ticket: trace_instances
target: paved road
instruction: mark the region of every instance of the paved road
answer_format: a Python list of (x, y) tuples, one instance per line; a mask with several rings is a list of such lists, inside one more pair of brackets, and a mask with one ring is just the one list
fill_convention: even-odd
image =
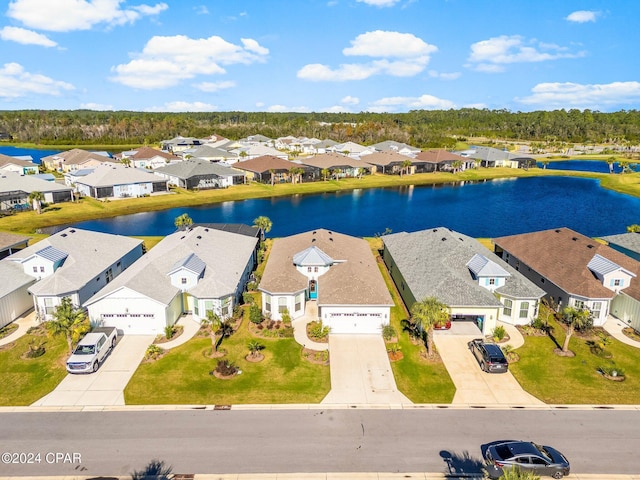
[[(640, 470), (636, 455), (640, 448), (640, 413), (636, 410), (545, 410), (443, 409), (365, 410), (347, 408), (335, 410), (311, 409), (289, 410), (230, 410), (142, 411), (10, 413), (0, 413), (0, 444), (3, 451), (41, 453), (41, 463), (32, 465), (0, 464), (0, 476), (59, 475), (128, 475), (143, 468), (153, 459), (162, 460), (177, 473), (363, 472), (444, 472), (450, 471), (478, 472), (479, 447), (482, 443), (498, 439), (529, 438), (554, 445), (568, 456), (576, 473), (619, 474), (638, 474)], [(47, 452), (69, 454), (70, 463), (47, 463)], [(81, 455), (81, 463), (74, 462), (73, 453)]]

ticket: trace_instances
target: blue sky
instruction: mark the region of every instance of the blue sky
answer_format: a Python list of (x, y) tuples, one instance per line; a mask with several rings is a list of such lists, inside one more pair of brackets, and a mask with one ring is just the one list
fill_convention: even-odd
[(73, 109), (159, 111), (265, 111), (404, 112), (414, 109), (442, 109), (471, 107), (520, 111), (586, 108), (605, 112), (640, 108), (640, 65), (638, 61), (640, 2), (633, 0), (324, 0), (140, 0), (15, 0), (0, 2), (0, 109)]

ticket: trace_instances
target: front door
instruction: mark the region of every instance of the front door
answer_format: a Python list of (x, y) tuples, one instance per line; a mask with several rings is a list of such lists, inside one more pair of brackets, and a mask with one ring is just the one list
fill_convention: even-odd
[(310, 280), (309, 285), (309, 299), (317, 299), (317, 281), (315, 280)]

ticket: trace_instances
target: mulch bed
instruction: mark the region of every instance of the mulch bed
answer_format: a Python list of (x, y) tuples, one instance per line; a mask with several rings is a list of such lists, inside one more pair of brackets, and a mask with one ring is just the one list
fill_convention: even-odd
[(172, 337), (169, 340), (166, 336), (162, 335), (157, 336), (153, 343), (157, 345), (160, 345), (168, 342), (173, 341), (183, 334), (184, 330), (183, 326), (175, 326), (175, 331)]
[(516, 327), (520, 333), (524, 336), (547, 336), (547, 332), (544, 330), (539, 329), (535, 329), (531, 327), (523, 326), (516, 326)]
[(215, 370), (210, 373), (217, 378), (222, 380), (226, 380), (234, 378), (236, 375), (237, 377), (237, 373), (235, 373), (231, 375), (223, 375)]
[(556, 355), (564, 357), (575, 357), (575, 353), (569, 350), (566, 352), (565, 352), (560, 348), (556, 348), (553, 350)]
[(13, 323), (8, 325), (1, 329), (0, 330), (0, 339), (4, 338), (15, 332), (19, 327), (17, 324)]
[(400, 360), (404, 358), (404, 354), (402, 352), (398, 351), (399, 352), (388, 352), (388, 357), (391, 362), (395, 362)]
[(327, 358), (324, 357), (324, 353), (314, 350), (303, 348), (302, 353), (303, 358), (311, 363), (316, 364), (325, 365), (329, 365), (330, 361), (329, 353), (327, 351)]
[(620, 382), (624, 381), (626, 378), (626, 377), (622, 375), (614, 376), (616, 377), (606, 374), (602, 374), (604, 378), (605, 378), (611, 381)]
[(262, 361), (265, 357), (262, 353), (258, 353), (256, 354), (248, 354), (245, 358), (246, 361), (253, 363), (257, 363)]
[(631, 327), (625, 327), (622, 331), (624, 335), (632, 340), (636, 341), (640, 343), (640, 334)]

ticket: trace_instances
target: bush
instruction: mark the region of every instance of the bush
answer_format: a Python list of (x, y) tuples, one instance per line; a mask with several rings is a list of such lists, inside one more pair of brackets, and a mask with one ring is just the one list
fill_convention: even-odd
[(46, 342), (42, 341), (36, 342), (35, 339), (30, 341), (29, 345), (29, 349), (26, 354), (26, 358), (37, 358), (43, 355), (46, 351), (44, 346)]
[(291, 322), (291, 317), (289, 312), (288, 309), (285, 308), (281, 313), (281, 318), (283, 323), (290, 324)]
[(242, 298), (243, 296), (243, 303), (249, 305), (253, 304), (254, 302), (254, 298), (252, 294), (248, 292), (244, 292)]
[(504, 339), (506, 335), (506, 331), (504, 327), (505, 326), (499, 325), (493, 329), (492, 335), (495, 341), (500, 341)]
[(227, 359), (218, 360), (217, 365), (215, 371), (221, 375), (226, 376), (231, 376), (237, 374), (239, 370), (239, 368)]
[(330, 332), (330, 327), (323, 325), (321, 321), (317, 322), (313, 322), (309, 324), (309, 328), (308, 332), (310, 337), (314, 339), (322, 339), (328, 336)]
[(395, 329), (392, 325), (388, 324), (384, 324), (382, 328), (382, 335), (384, 340), (386, 341), (390, 341), (397, 334)]
[(598, 371), (603, 374), (612, 377), (625, 377), (625, 372), (623, 368), (618, 366), (613, 362), (609, 363), (610, 364), (603, 365), (598, 368)]
[(539, 316), (538, 316), (530, 323), (531, 327), (537, 330), (546, 331), (548, 327), (547, 321)]
[(153, 344), (149, 345), (145, 353), (145, 359), (150, 360), (159, 358), (163, 353), (164, 355), (164, 349), (163, 349), (157, 345)]
[(175, 334), (175, 330), (174, 326), (166, 326), (164, 330), (165, 336), (167, 339), (171, 339), (174, 335)]
[(261, 308), (257, 305), (253, 304), (250, 306), (249, 313), (249, 318), (252, 323), (256, 324), (260, 324), (263, 320)]

